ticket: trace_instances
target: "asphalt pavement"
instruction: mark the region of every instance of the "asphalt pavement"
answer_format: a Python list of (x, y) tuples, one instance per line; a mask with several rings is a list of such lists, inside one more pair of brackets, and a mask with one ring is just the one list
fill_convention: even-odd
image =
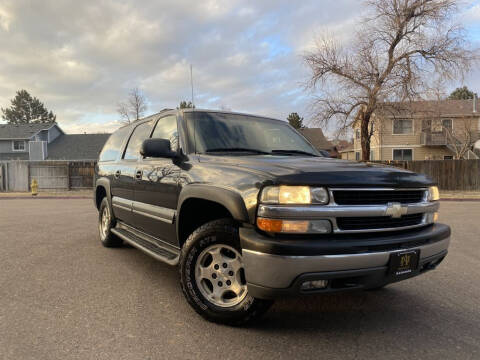
[(0, 199), (0, 359), (231, 359), (480, 359), (480, 202), (446, 202), (442, 204), (440, 221), (451, 225), (453, 232), (449, 255), (437, 270), (416, 278), (392, 285), (381, 291), (328, 295), (278, 301), (260, 322), (249, 327), (235, 328), (208, 323), (193, 311), (184, 299), (179, 285), (177, 268), (159, 262), (131, 247), (107, 249), (100, 245), (97, 233), (97, 213), (90, 199), (32, 199), (10, 200)]

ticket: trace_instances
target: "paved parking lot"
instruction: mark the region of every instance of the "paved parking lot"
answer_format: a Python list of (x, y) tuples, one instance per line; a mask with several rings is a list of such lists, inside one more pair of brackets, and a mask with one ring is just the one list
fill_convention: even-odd
[(363, 292), (278, 301), (259, 324), (245, 328), (232, 328), (205, 322), (185, 302), (178, 283), (177, 269), (158, 262), (133, 248), (105, 249), (98, 243), (96, 223), (97, 215), (91, 200), (79, 199), (0, 200), (0, 359), (7, 359), (208, 359), (290, 359), (294, 358), (337, 359), (480, 359), (480, 202), (446, 202), (442, 204), (441, 220), (453, 226), (453, 236), (449, 256), (437, 270), (421, 277), (393, 285), (380, 292)]

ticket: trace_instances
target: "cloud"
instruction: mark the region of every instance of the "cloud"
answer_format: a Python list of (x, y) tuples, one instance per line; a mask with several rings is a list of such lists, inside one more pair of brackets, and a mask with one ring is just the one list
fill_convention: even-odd
[[(361, 2), (354, 0), (323, 0), (320, 5), (318, 0), (295, 2), (288, 0), (269, 0), (259, 1), (237, 0), (222, 1), (218, 0), (195, 1), (191, 0), (145, 0), (141, 2), (133, 0), (71, 0), (57, 1), (3, 0), (0, 9), (0, 107), (6, 107), (18, 89), (27, 89), (54, 111), (61, 126), (68, 132), (86, 132), (109, 131), (118, 126), (116, 110), (117, 103), (125, 98), (130, 88), (139, 86), (149, 99), (149, 112), (153, 113), (167, 107), (175, 107), (182, 99), (190, 99), (190, 64), (193, 64), (196, 107), (223, 108), (283, 118), (295, 111), (307, 117), (310, 99), (303, 89), (308, 73), (302, 62), (302, 54), (312, 46), (315, 34), (326, 29), (342, 39), (352, 37), (355, 23), (361, 11)], [(467, 17), (474, 20), (479, 8), (474, 6)]]

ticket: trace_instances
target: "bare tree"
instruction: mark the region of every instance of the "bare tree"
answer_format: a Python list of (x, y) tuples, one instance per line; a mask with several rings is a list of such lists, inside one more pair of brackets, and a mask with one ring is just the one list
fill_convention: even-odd
[(118, 104), (117, 111), (125, 123), (130, 123), (131, 121), (135, 121), (141, 118), (147, 109), (147, 102), (146, 98), (142, 92), (136, 87), (129, 92), (127, 100), (124, 102), (119, 102)]
[(420, 112), (416, 112), (411, 109), (411, 116), (417, 115), (422, 115), (422, 133), (431, 138), (436, 137), (439, 144), (445, 144), (452, 153), (455, 159), (464, 159), (472, 156), (477, 157), (472, 151), (474, 143), (478, 140), (475, 124), (476, 119), (470, 116), (452, 117), (446, 116), (444, 108), (441, 104), (447, 100), (445, 88), (445, 83), (439, 80), (434, 81), (430, 90), (426, 94), (434, 103), (435, 107), (425, 109)]
[[(446, 138), (447, 143), (449, 147), (454, 153), (454, 159), (463, 159), (470, 158), (468, 154), (472, 154), (472, 149), (474, 144), (478, 139), (476, 133), (474, 129), (473, 119), (468, 117), (464, 117), (453, 120), (455, 123), (454, 127), (452, 128), (445, 126), (442, 122), (442, 128)], [(476, 158), (476, 155), (473, 156)]]
[(336, 121), (339, 128), (348, 128), (356, 121), (360, 121), (362, 153), (362, 160), (368, 160), (370, 156), (370, 142), (373, 128), (370, 124), (373, 115), (383, 101), (403, 101), (417, 99), (428, 89), (430, 78), (437, 77), (451, 79), (464, 76), (477, 58), (477, 50), (470, 50), (462, 27), (453, 23), (459, 0), (365, 0), (365, 4), (369, 12), (359, 26), (353, 43), (344, 47), (331, 36), (325, 34), (316, 40), (316, 50), (305, 55), (304, 59), (312, 73), (308, 86), (314, 91), (321, 87), (320, 95), (315, 98), (314, 105), (317, 119), (325, 126), (332, 120)]

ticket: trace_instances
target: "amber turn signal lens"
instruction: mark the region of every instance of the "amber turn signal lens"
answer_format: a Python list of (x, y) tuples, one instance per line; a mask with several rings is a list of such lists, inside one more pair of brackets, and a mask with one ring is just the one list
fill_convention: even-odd
[(273, 232), (277, 233), (282, 231), (282, 220), (269, 219), (263, 218), (257, 218), (257, 225), (260, 230), (268, 232)]
[(287, 233), (291, 234), (310, 233), (322, 234), (326, 233), (330, 233), (332, 229), (331, 224), (328, 220), (315, 220), (311, 221), (305, 220), (283, 220), (263, 218), (257, 218), (257, 226), (260, 230), (271, 233)]

